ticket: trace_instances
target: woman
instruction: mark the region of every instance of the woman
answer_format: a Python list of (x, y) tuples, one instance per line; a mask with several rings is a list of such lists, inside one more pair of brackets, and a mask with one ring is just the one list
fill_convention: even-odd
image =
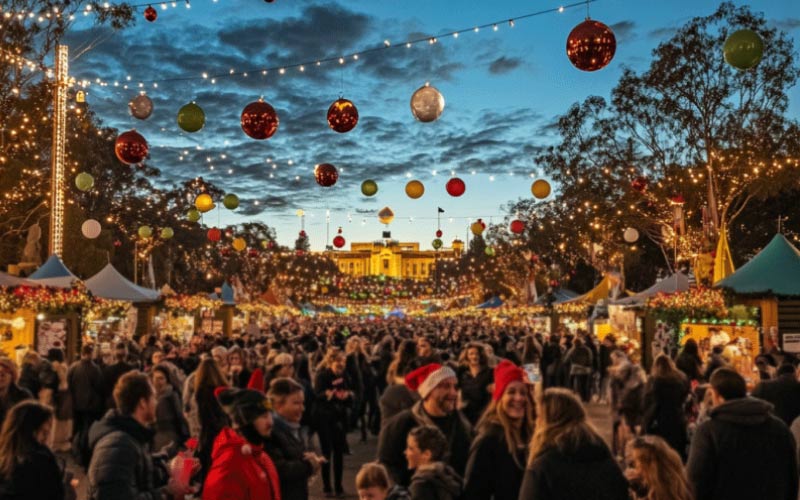
[(612, 366), (609, 367), (613, 432), (613, 445), (614, 453), (621, 457), (624, 450), (624, 445), (632, 435), (636, 434), (641, 425), (643, 391), (645, 375), (640, 367), (630, 362), (626, 355), (621, 350), (616, 350), (611, 353)]
[(677, 369), (672, 361), (668, 356), (661, 354), (655, 359), (651, 371), (651, 376), (645, 387), (644, 396), (642, 426), (644, 433), (660, 436), (678, 453), (684, 462), (687, 457), (687, 425), (684, 408), (689, 394), (689, 385), (685, 375)]
[(492, 370), (488, 367), (489, 361), (483, 345), (476, 343), (469, 343), (462, 352), (459, 361), (459, 367), (458, 376), (462, 402), (462, 412), (474, 427), (490, 400), (489, 386), (492, 382)]
[(157, 398), (155, 432), (152, 450), (157, 451), (173, 443), (179, 446), (183, 444), (189, 436), (189, 427), (181, 409), (181, 403), (180, 398), (169, 381), (169, 369), (162, 365), (157, 365), (152, 368), (150, 375)]
[(535, 405), (528, 386), (525, 382), (525, 374), (523, 370), (507, 360), (503, 360), (494, 370), (494, 389), (492, 400), (477, 427), (478, 435), (470, 449), (465, 475), (465, 484), (462, 500), (514, 500), (518, 498), (527, 459), (526, 452), (527, 444), (533, 435), (535, 415)]
[[(357, 428), (365, 409), (364, 400), (364, 376), (363, 369), (366, 364), (366, 357), (362, 351), (361, 344), (361, 339), (357, 336), (350, 336), (345, 345), (346, 362), (345, 371), (348, 383), (353, 391), (353, 407), (350, 413), (348, 431)], [(362, 421), (362, 442), (366, 440), (366, 423)]]
[(274, 355), (268, 365), (268, 369), (265, 376), (265, 388), (269, 388), (272, 380), (279, 378), (292, 378), (294, 375), (294, 359), (292, 355), (288, 353), (282, 352)]
[(249, 368), (248, 360), (240, 347), (234, 346), (228, 351), (227, 358), (227, 363), (229, 367), (229, 376), (231, 380), (231, 386), (238, 388), (247, 388), (252, 372)]
[(322, 470), (324, 493), (329, 497), (335, 492), (331, 486), (330, 467), (332, 461), (334, 472), (334, 488), (337, 496), (344, 496), (343, 483), (343, 458), (347, 445), (346, 441), (347, 423), (347, 411), (353, 399), (353, 394), (349, 387), (345, 374), (346, 355), (339, 349), (331, 346), (318, 367), (314, 385), (316, 400), (314, 412), (314, 418), (323, 454), (327, 462), (322, 465)]
[(387, 380), (388, 386), (379, 399), (379, 403), (381, 418), (381, 428), (395, 415), (406, 409), (411, 408), (419, 398), (416, 392), (409, 389), (405, 384), (405, 376), (413, 370), (412, 361), (416, 353), (416, 346), (413, 340), (404, 340), (389, 367), (387, 374)]
[(201, 483), (211, 463), (211, 456), (215, 438), (228, 423), (227, 416), (218, 402), (215, 393), (216, 388), (226, 386), (226, 379), (213, 359), (208, 358), (201, 361), (196, 373), (194, 393), (192, 399), (191, 409), (188, 415), (190, 434), (199, 438), (197, 453), (201, 466), (199, 477)]
[(50, 438), (54, 412), (46, 406), (34, 401), (24, 401), (11, 408), (0, 432), (0, 500), (65, 500), (65, 488), (63, 472), (51, 450), (45, 445)]
[(573, 342), (573, 346), (567, 353), (565, 359), (565, 363), (569, 365), (569, 385), (581, 398), (583, 402), (588, 402), (590, 398), (590, 381), (592, 373), (593, 361), (593, 354), (580, 337), (576, 337)]
[(629, 468), (624, 472), (631, 485), (634, 495), (634, 500), (693, 500), (694, 497), (681, 459), (666, 441), (656, 436), (641, 436), (632, 441), (630, 448), (630, 455)]
[(530, 456), (522, 483), (519, 499), (600, 500), (628, 500), (628, 484), (604, 441), (587, 421), (586, 413), (580, 401), (571, 391), (558, 388), (545, 389), (537, 409), (536, 429), (530, 446)]
[(48, 353), (40, 375), (42, 386), (40, 393), (40, 402), (53, 408), (55, 416), (52, 435), (48, 444), (55, 452), (64, 452), (70, 449), (70, 442), (72, 411), (71, 397), (67, 383), (67, 375), (68, 367), (66, 363), (63, 350), (59, 348), (51, 348)]
[(690, 382), (698, 382), (702, 380), (702, 369), (703, 363), (699, 353), (699, 347), (695, 340), (690, 338), (686, 342), (683, 348), (675, 361), (676, 366), (680, 371), (684, 373)]

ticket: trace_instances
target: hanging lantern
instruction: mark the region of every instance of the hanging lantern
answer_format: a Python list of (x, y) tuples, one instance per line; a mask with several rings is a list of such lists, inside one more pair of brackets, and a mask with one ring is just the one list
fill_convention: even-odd
[(382, 209), (378, 214), (379, 221), (383, 224), (388, 225), (393, 221), (394, 217), (394, 212), (387, 206)]
[(521, 234), (524, 232), (525, 226), (524, 222), (518, 219), (516, 219), (511, 222), (510, 227), (510, 231), (515, 234)]
[(333, 186), (337, 182), (338, 176), (338, 171), (334, 165), (323, 163), (315, 166), (314, 171), (315, 180), (320, 186), (327, 187)]
[(207, 237), (209, 241), (214, 242), (218, 242), (221, 240), (222, 234), (221, 230), (217, 228), (212, 228), (207, 231)]
[(424, 192), (424, 185), (419, 180), (413, 180), (408, 182), (405, 188), (405, 191), (408, 197), (412, 199), (417, 199), (423, 196)]
[(206, 193), (202, 193), (196, 197), (195, 202), (195, 207), (202, 213), (206, 213), (216, 207), (211, 196)]
[(129, 101), (128, 105), (130, 114), (135, 118), (142, 120), (149, 118), (153, 110), (153, 102), (146, 94), (140, 94)]
[(495, 255), (495, 251), (494, 247), (490, 246), (487, 246), (485, 249), (485, 254), (489, 257), (494, 257)]
[(97, 220), (93, 219), (88, 219), (84, 221), (81, 227), (81, 231), (83, 236), (88, 239), (93, 239), (97, 238), (100, 234), (102, 229), (100, 224)]
[(85, 172), (80, 172), (75, 178), (75, 184), (78, 190), (85, 192), (91, 190), (94, 185), (94, 180), (93, 176)]
[(359, 117), (358, 110), (352, 102), (346, 99), (340, 98), (332, 103), (329, 108), (327, 114), (327, 120), (330, 128), (339, 133), (345, 133), (356, 127)]
[(235, 210), (239, 205), (239, 200), (238, 196), (232, 193), (228, 193), (223, 199), (223, 203), (224, 207), (230, 210)]
[(584, 22), (576, 26), (569, 34), (566, 46), (567, 55), (571, 63), (577, 68), (584, 71), (595, 71), (601, 69), (610, 63), (615, 53), (616, 47), (616, 40), (614, 34), (610, 28), (604, 24), (587, 18)]
[(185, 131), (191, 133), (196, 132), (202, 129), (205, 123), (205, 115), (203, 110), (196, 103), (192, 102), (180, 108), (177, 117), (177, 122), (180, 128)]
[(196, 222), (201, 218), (201, 214), (200, 211), (195, 208), (192, 208), (188, 210), (186, 215), (187, 219), (191, 222)]
[(439, 118), (443, 111), (445, 106), (445, 100), (441, 93), (434, 87), (427, 83), (415, 91), (411, 98), (410, 104), (412, 113), (417, 120), (425, 123), (434, 121)]
[(443, 233), (440, 229), (438, 230), (437, 230), (435, 234), (437, 238), (441, 238), (443, 234)]
[(440, 249), (443, 245), (443, 243), (441, 239), (437, 238), (432, 241), (432, 247), (436, 250)]
[(634, 227), (629, 227), (625, 229), (623, 236), (626, 242), (631, 244), (636, 242), (639, 238), (639, 233)]
[(259, 99), (258, 101), (248, 104), (241, 113), (241, 126), (246, 135), (252, 138), (259, 140), (270, 138), (277, 131), (279, 124), (279, 119), (275, 110), (270, 104), (263, 101), (263, 99)]
[(126, 164), (136, 164), (140, 163), (147, 157), (149, 149), (146, 140), (139, 133), (134, 130), (130, 130), (119, 135), (115, 143), (115, 154), (120, 161)]
[(167, 240), (171, 239), (174, 235), (174, 233), (173, 229), (169, 227), (166, 227), (161, 229), (160, 236), (162, 240)]
[(481, 220), (483, 219), (478, 219), (476, 222), (472, 223), (470, 227), (471, 231), (474, 235), (479, 236), (483, 233), (486, 227), (486, 224)]
[(641, 176), (635, 178), (631, 183), (632, 189), (640, 193), (644, 193), (647, 189), (648, 185), (648, 178)]
[(338, 236), (334, 237), (333, 242), (334, 247), (339, 248), (341, 248), (345, 246), (346, 242), (345, 238), (340, 235), (336, 235)]
[(746, 70), (751, 68), (758, 64), (763, 55), (763, 42), (760, 36), (754, 31), (747, 29), (743, 29), (735, 32), (728, 36), (724, 44), (723, 50), (725, 61), (730, 65), (740, 70)]
[(232, 242), (232, 246), (236, 251), (240, 252), (246, 249), (247, 245), (246, 240), (242, 238), (235, 238)]
[(547, 198), (551, 192), (551, 186), (546, 180), (540, 179), (534, 182), (531, 187), (531, 191), (534, 197), (538, 199), (542, 199)]
[(361, 187), (361, 191), (363, 195), (370, 197), (375, 195), (378, 191), (378, 185), (373, 179), (369, 179), (362, 182)]
[(465, 192), (466, 188), (464, 181), (457, 177), (452, 177), (446, 184), (446, 190), (449, 195), (454, 197), (458, 197), (462, 196)]
[(150, 226), (144, 225), (145, 226), (140, 226), (138, 229), (138, 233), (139, 237), (143, 239), (147, 239), (151, 237), (152, 235), (152, 229)]
[(152, 6), (148, 6), (144, 11), (144, 18), (149, 22), (153, 22), (157, 20), (158, 14), (156, 10)]

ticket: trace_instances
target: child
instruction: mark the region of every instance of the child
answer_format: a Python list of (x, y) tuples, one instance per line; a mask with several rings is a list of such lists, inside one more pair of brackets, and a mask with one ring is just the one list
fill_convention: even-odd
[(447, 441), (445, 435), (435, 426), (421, 426), (412, 430), (408, 435), (405, 453), (409, 469), (415, 469), (409, 488), (411, 500), (455, 500), (461, 495), (462, 480), (454, 470), (442, 461), (447, 450)]
[(384, 466), (378, 463), (366, 463), (359, 471), (356, 477), (356, 487), (358, 494), (359, 500), (409, 500), (408, 493), (400, 487), (396, 485), (390, 488), (389, 478), (388, 473)]

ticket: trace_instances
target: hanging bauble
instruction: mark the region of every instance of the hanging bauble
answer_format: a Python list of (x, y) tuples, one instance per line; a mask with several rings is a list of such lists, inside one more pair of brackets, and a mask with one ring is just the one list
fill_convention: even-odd
[(229, 228), (227, 228), (224, 232), (225, 237), (230, 238), (232, 238), (234, 234), (234, 233), (233, 229)]
[(202, 213), (206, 213), (216, 207), (211, 196), (206, 193), (202, 193), (196, 197), (195, 202), (195, 207)]
[(432, 241), (432, 247), (436, 250), (440, 249), (443, 245), (443, 243), (441, 239), (437, 238)]
[(494, 257), (495, 255), (495, 251), (494, 247), (490, 246), (487, 246), (485, 249), (485, 254), (489, 257)]
[(568, 36), (566, 47), (568, 57), (571, 63), (577, 68), (584, 71), (595, 71), (603, 68), (612, 60), (616, 49), (616, 42), (614, 34), (610, 28), (604, 24), (587, 18), (585, 21), (575, 27)]
[(232, 242), (232, 246), (235, 250), (240, 252), (246, 249), (247, 245), (246, 240), (242, 238), (235, 238)]
[(153, 22), (157, 20), (158, 14), (156, 10), (152, 6), (148, 6), (144, 11), (144, 18), (149, 22)]
[(269, 245), (269, 241), (267, 240), (262, 240), (261, 239), (260, 244), (262, 248), (263, 249), (267, 249)]
[(434, 121), (439, 118), (443, 111), (445, 106), (445, 100), (441, 93), (434, 87), (427, 83), (418, 89), (412, 96), (410, 103), (412, 113), (417, 120), (425, 123)]
[(230, 210), (234, 210), (239, 207), (239, 200), (238, 196), (232, 193), (228, 193), (223, 199), (223, 204), (226, 208)]
[(141, 94), (129, 101), (128, 105), (130, 114), (135, 118), (142, 120), (149, 118), (153, 110), (153, 102), (147, 95)]
[(320, 185), (324, 187), (329, 187), (335, 185), (338, 179), (338, 171), (334, 165), (323, 163), (315, 166), (314, 171), (315, 180)]
[(138, 229), (138, 234), (140, 238), (145, 239), (150, 238), (152, 235), (152, 229), (150, 226), (144, 225), (145, 226), (140, 226)]
[(481, 235), (484, 231), (486, 227), (485, 223), (480, 219), (477, 220), (477, 221), (471, 224), (470, 228), (472, 233), (477, 236)]
[(732, 66), (738, 69), (743, 70), (749, 69), (757, 65), (763, 55), (763, 42), (760, 36), (754, 31), (747, 29), (743, 29), (735, 32), (728, 36), (724, 44), (723, 50), (725, 61)]
[(167, 240), (171, 239), (174, 235), (174, 231), (171, 227), (166, 227), (161, 229), (160, 236), (162, 240)]
[(424, 192), (424, 185), (419, 180), (413, 180), (408, 182), (405, 188), (405, 191), (408, 197), (413, 199), (417, 199), (423, 196)]
[(629, 227), (625, 229), (623, 236), (624, 240), (628, 243), (635, 243), (639, 237), (639, 232), (634, 227)]
[(187, 212), (186, 216), (188, 221), (193, 222), (198, 222), (201, 217), (201, 215), (200, 211), (195, 208), (190, 208)]
[(345, 238), (340, 235), (336, 235), (338, 236), (334, 237), (333, 242), (334, 247), (339, 248), (341, 248), (345, 246), (346, 242)]
[(441, 238), (443, 234), (444, 233), (440, 230), (437, 230), (435, 234), (437, 238)]
[(84, 221), (81, 227), (81, 231), (83, 236), (88, 239), (93, 239), (97, 238), (100, 234), (102, 229), (100, 224), (97, 220), (93, 219), (88, 219)]
[(221, 240), (222, 234), (221, 230), (217, 228), (212, 228), (207, 231), (207, 236), (208, 240), (214, 242), (218, 242)]
[(270, 138), (277, 131), (279, 124), (279, 118), (274, 108), (268, 103), (260, 99), (247, 105), (242, 112), (241, 117), (241, 126), (246, 135), (252, 138), (259, 140)]
[(116, 248), (118, 248), (122, 246), (122, 242), (120, 240), (116, 240), (113, 242), (113, 246)]
[(177, 122), (180, 128), (187, 132), (193, 133), (202, 129), (205, 123), (205, 115), (203, 110), (196, 103), (192, 102), (181, 107), (177, 115)]
[(359, 117), (358, 110), (352, 102), (346, 99), (340, 98), (332, 103), (329, 108), (327, 114), (327, 120), (330, 128), (335, 131), (340, 133), (344, 133), (349, 131), (356, 127)]
[(393, 221), (394, 217), (394, 212), (387, 206), (382, 209), (378, 214), (379, 221), (383, 224), (388, 225)]
[(149, 149), (146, 141), (143, 136), (134, 130), (130, 130), (119, 135), (115, 143), (115, 154), (120, 161), (127, 164), (137, 164), (141, 162), (147, 157)]
[(456, 177), (452, 177), (446, 184), (446, 190), (448, 194), (454, 197), (458, 197), (462, 196), (465, 192), (466, 188), (464, 181)]
[(91, 190), (94, 185), (94, 180), (93, 176), (85, 172), (80, 172), (75, 178), (75, 184), (78, 190), (85, 192)]
[(307, 236), (307, 234), (305, 230), (300, 230), (299, 233), (299, 237), (302, 238), (306, 238)]
[(641, 176), (635, 178), (631, 183), (632, 189), (640, 193), (644, 193), (647, 189), (648, 185), (648, 178)]
[(540, 179), (534, 182), (531, 187), (531, 191), (534, 197), (538, 199), (542, 199), (547, 198), (551, 192), (551, 186), (546, 180)]
[(525, 226), (524, 222), (518, 219), (514, 219), (510, 224), (510, 231), (515, 234), (520, 234), (524, 232)]
[(369, 179), (362, 182), (361, 187), (361, 191), (363, 195), (370, 197), (375, 195), (378, 191), (378, 185), (373, 179)]

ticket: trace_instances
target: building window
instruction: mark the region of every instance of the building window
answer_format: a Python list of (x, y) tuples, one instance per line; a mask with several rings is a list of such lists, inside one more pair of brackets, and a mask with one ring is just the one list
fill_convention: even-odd
[(417, 275), (417, 264), (413, 264), (413, 273), (411, 274), (416, 275)]
[(354, 269), (354, 263), (351, 262), (349, 265), (350, 269), (351, 274), (352, 273)]
[(388, 259), (384, 259), (383, 262), (383, 269), (388, 271), (389, 267), (389, 261)]

